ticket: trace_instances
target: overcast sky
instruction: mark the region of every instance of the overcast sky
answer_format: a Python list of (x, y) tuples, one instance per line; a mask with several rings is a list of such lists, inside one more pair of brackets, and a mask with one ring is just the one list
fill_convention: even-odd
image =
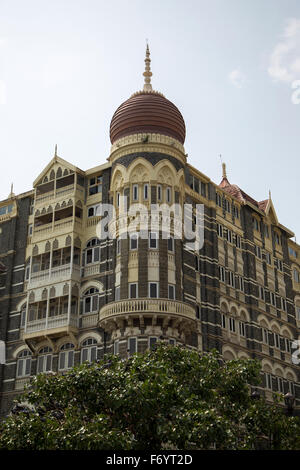
[(58, 155), (83, 169), (105, 163), (110, 151), (109, 130), (110, 120), (117, 106), (134, 92), (142, 88), (146, 37), (150, 45), (153, 88), (160, 91), (178, 106), (186, 122), (187, 134), (185, 146), (189, 162), (219, 184), (221, 177), (220, 153), (227, 167), (229, 181), (238, 185), (257, 200), (267, 199), (270, 188), (279, 221), (300, 235), (299, 205), (300, 167), (299, 161), (300, 147), (300, 58), (300, 0), (52, 0), (0, 0), (0, 147), (1, 151), (0, 198), (5, 199), (10, 191), (10, 184), (14, 181), (14, 192), (20, 193), (31, 189), (33, 181), (53, 157), (55, 144), (58, 143)]

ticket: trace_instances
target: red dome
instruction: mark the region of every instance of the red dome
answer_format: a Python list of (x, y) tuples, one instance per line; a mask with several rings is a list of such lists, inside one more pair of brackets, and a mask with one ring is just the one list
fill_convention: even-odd
[(185, 122), (180, 112), (175, 105), (160, 94), (155, 92), (147, 92), (143, 91), (135, 94), (120, 105), (113, 115), (110, 126), (110, 137), (112, 145), (118, 139), (132, 134), (143, 133), (157, 133), (172, 137), (184, 144), (185, 138)]

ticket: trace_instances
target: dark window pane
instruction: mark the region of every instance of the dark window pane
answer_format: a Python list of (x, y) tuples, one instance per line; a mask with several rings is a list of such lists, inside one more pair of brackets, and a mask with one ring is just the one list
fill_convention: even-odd
[(130, 355), (135, 353), (136, 351), (136, 338), (130, 338), (129, 341), (129, 353)]

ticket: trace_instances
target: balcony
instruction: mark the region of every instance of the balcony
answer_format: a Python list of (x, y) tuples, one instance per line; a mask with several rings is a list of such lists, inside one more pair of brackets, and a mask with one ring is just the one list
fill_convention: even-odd
[(109, 330), (119, 327), (120, 320), (132, 323), (133, 319), (139, 319), (141, 327), (147, 319), (152, 319), (152, 324), (161, 321), (165, 327), (172, 326), (172, 327), (194, 329), (196, 318), (195, 311), (192, 305), (178, 301), (165, 299), (155, 299), (144, 298), (140, 299), (131, 299), (112, 302), (106, 305), (100, 310), (99, 319), (99, 326)]
[(46, 285), (51, 284), (54, 282), (60, 282), (72, 279), (72, 280), (76, 281), (80, 281), (80, 267), (74, 264), (71, 272), (71, 264), (67, 264), (56, 267), (52, 267), (51, 270), (49, 269), (42, 271), (35, 272), (31, 274), (31, 278), (28, 284), (28, 289), (32, 289)]
[(47, 317), (27, 322), (25, 329), (23, 338), (24, 340), (33, 339), (41, 337), (56, 337), (63, 336), (70, 333), (77, 334), (78, 332), (78, 316), (76, 315), (61, 314), (56, 316), (51, 317)]

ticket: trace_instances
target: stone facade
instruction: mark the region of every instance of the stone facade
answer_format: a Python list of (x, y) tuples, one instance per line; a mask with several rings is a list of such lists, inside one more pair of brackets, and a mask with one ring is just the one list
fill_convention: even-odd
[[(296, 406), (300, 407), (300, 383), (299, 366), (292, 361), (292, 342), (299, 338), (300, 316), (300, 247), (291, 240), (293, 234), (278, 222), (271, 199), (262, 207), (231, 193), (231, 185), (217, 185), (195, 168), (188, 164), (181, 144), (163, 136), (151, 135), (147, 138), (138, 135), (114, 143), (109, 163), (84, 171), (55, 155), (43, 172), (35, 179), (33, 191), (17, 196), (12, 195), (0, 204), (0, 229), (0, 259), (2, 268), (0, 275), (0, 339), (6, 343), (6, 364), (0, 366), (0, 384), (1, 416), (8, 414), (13, 399), (20, 393), (34, 374), (51, 370), (59, 373), (83, 361), (100, 359), (106, 353), (115, 353), (125, 357), (136, 352), (142, 352), (160, 341), (205, 351), (215, 348), (221, 352), (225, 360), (236, 358), (258, 358), (262, 364), (262, 384), (259, 391), (271, 400), (273, 391), (290, 392), (296, 396)], [(183, 212), (185, 202), (195, 209), (197, 204), (203, 204), (204, 243), (200, 249), (189, 249), (187, 237), (175, 237), (175, 225), (181, 218), (168, 211), (174, 203), (179, 204)], [(134, 212), (135, 203), (140, 203), (148, 210), (151, 205), (164, 204), (163, 212), (151, 216), (151, 227), (142, 227), (143, 215)], [(99, 226), (105, 219), (112, 238), (100, 236)], [(171, 219), (170, 234), (162, 230), (161, 221), (166, 214)], [(110, 219), (100, 205), (110, 203), (115, 207)], [(195, 213), (189, 213), (190, 226), (195, 229)]]

